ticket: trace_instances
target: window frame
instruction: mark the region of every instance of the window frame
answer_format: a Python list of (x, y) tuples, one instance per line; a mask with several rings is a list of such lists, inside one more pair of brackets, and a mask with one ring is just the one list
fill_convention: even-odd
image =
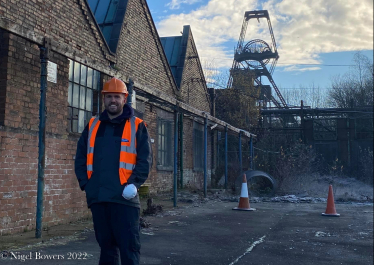
[[(68, 132), (80, 134), (84, 129), (91, 117), (92, 117), (96, 114), (100, 113), (100, 103), (101, 73), (98, 71), (85, 65), (70, 59), (69, 59), (68, 96)], [(87, 99), (90, 94), (90, 108), (87, 107)], [(82, 108), (83, 102), (81, 102), (83, 96), (82, 91), (84, 91), (84, 107)], [(89, 73), (92, 72), (91, 83), (89, 80)], [(84, 76), (85, 74), (84, 81), (83, 78), (82, 71), (85, 71)], [(82, 117), (83, 112), (83, 121), (81, 121)], [(77, 68), (76, 64), (80, 65)], [(78, 77), (75, 75), (79, 73)], [(77, 89), (78, 93), (75, 93)], [(91, 84), (91, 87), (88, 85)]]
[[(157, 121), (157, 169), (160, 170), (169, 171), (173, 171), (173, 126), (174, 122), (175, 121), (166, 119), (158, 118)], [(165, 133), (160, 135), (160, 126), (161, 126), (164, 125), (165, 127), (164, 132)], [(164, 140), (164, 148), (162, 148), (162, 138), (167, 138), (165, 139)], [(161, 155), (164, 155), (163, 159), (161, 159)], [(160, 160), (164, 160), (165, 161), (160, 161)]]
[(193, 121), (193, 167), (195, 171), (203, 171), (204, 167), (204, 130), (203, 125), (195, 121)]

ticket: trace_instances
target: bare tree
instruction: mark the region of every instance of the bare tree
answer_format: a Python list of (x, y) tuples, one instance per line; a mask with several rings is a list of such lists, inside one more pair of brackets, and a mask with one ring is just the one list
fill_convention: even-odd
[(207, 84), (208, 87), (212, 87), (216, 89), (223, 89), (227, 87), (227, 82), (230, 76), (230, 74), (229, 70), (223, 70), (218, 68), (214, 62), (214, 61), (205, 60), (202, 62), (203, 66), (203, 71)]
[(353, 61), (354, 65), (346, 74), (333, 77), (332, 82), (332, 87), (328, 94), (329, 96), (329, 105), (333, 107), (346, 108), (357, 106), (373, 106), (373, 62), (366, 56), (359, 52), (354, 55)]
[[(309, 106), (312, 108), (319, 108), (326, 107), (327, 105), (327, 101), (325, 95), (324, 90), (317, 86), (316, 87), (314, 83), (307, 87), (303, 87), (288, 89), (283, 89), (283, 95), (286, 101), (289, 105), (299, 106), (300, 105), (300, 101), (303, 100), (305, 106)], [(279, 89), (282, 90), (282, 88)]]

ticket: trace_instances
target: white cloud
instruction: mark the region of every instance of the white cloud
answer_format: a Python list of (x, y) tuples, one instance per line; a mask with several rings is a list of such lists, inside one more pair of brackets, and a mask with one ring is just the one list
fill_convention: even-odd
[[(234, 47), (239, 38), (245, 11), (255, 10), (259, 8), (268, 10), (277, 44), (280, 57), (279, 62), (282, 66), (296, 64), (316, 64), (321, 63), (319, 53), (373, 49), (373, 0), (351, 0), (347, 1), (325, 0), (275, 0), (261, 1), (261, 7), (259, 0), (210, 0), (207, 4), (186, 14), (171, 15), (158, 23), (159, 36), (178, 36), (184, 25), (191, 25), (192, 30), (199, 54), (202, 60), (213, 61), (216, 67), (231, 67), (232, 63)], [(271, 41), (266, 20), (261, 18), (259, 23), (253, 18), (248, 24), (247, 34), (245, 40), (247, 42), (256, 38), (262, 39), (271, 45)], [(183, 3), (197, 2), (194, 0), (190, 1), (184, 0), (174, 0), (170, 3), (170, 8), (177, 8)], [(317, 70), (316, 67), (294, 68), (299, 71)], [(227, 42), (235, 43), (228, 47)]]
[(291, 65), (286, 67), (282, 70), (285, 72), (297, 72), (314, 71), (322, 69), (319, 67), (300, 67), (295, 65)]
[(173, 0), (167, 4), (165, 5), (171, 9), (179, 9), (182, 3), (183, 4), (191, 4), (189, 5), (196, 3), (196, 2), (200, 2), (202, 0)]
[(228, 48), (224, 46), (225, 42), (230, 41), (237, 40), (239, 36), (244, 14), (245, 13), (237, 10), (253, 10), (256, 5), (256, 0), (211, 0), (208, 4), (198, 9), (187, 14), (172, 15), (158, 23), (158, 29), (160, 36), (178, 36), (184, 25), (190, 25), (198, 51), (202, 61), (210, 61), (215, 58), (216, 67), (226, 67), (232, 64), (234, 46)]
[(285, 0), (277, 2), (269, 1), (263, 4), (263, 9), (268, 9), (272, 20), (277, 41), (279, 45), (280, 62), (285, 63), (320, 63), (318, 54), (323, 53), (369, 49), (373, 49), (373, 4), (372, 0), (353, 0), (347, 1), (325, 0), (299, 0), (296, 5), (294, 0)]

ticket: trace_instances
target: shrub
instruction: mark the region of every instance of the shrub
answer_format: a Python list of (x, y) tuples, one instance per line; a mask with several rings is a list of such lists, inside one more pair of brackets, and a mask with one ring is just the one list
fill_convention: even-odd
[(373, 150), (367, 149), (363, 149), (363, 151), (360, 147), (360, 170), (362, 175), (358, 179), (366, 183), (370, 185), (373, 185)]

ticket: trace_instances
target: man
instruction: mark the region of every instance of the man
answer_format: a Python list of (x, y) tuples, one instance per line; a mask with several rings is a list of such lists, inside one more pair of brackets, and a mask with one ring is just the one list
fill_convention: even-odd
[(75, 172), (81, 189), (86, 192), (87, 203), (92, 213), (96, 239), (101, 249), (99, 264), (119, 264), (118, 248), (121, 256), (121, 264), (131, 265), (139, 264), (140, 247), (139, 234), (140, 203), (137, 190), (147, 179), (152, 163), (152, 155), (150, 139), (145, 123), (140, 119), (135, 117), (133, 109), (126, 104), (128, 93), (125, 83), (118, 79), (114, 78), (105, 83), (102, 92), (104, 99), (105, 111), (98, 117), (93, 117), (84, 130), (78, 142), (75, 163)]

